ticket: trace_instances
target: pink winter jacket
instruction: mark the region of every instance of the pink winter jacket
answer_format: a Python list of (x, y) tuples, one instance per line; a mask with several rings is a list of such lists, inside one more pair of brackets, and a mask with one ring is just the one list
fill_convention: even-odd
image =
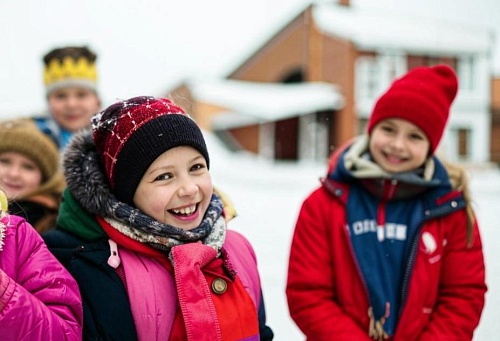
[(37, 232), (22, 218), (12, 215), (7, 215), (0, 220), (0, 340), (4, 341), (13, 340), (49, 340), (53, 341), (66, 340), (81, 340), (82, 317), (83, 313), (81, 300), (77, 284), (71, 276), (50, 252)]
[[(187, 301), (196, 297), (194, 288), (187, 288), (188, 295), (178, 295), (174, 278), (163, 266), (155, 260), (124, 248), (118, 248), (112, 240), (110, 243), (112, 250), (116, 250), (116, 256), (119, 261), (113, 265), (117, 267), (119, 263), (123, 261), (124, 269), (132, 312), (137, 330), (138, 340), (167, 340), (170, 334), (176, 311), (179, 304), (178, 296)], [(261, 291), (260, 279), (256, 264), (256, 257), (253, 249), (247, 239), (236, 231), (228, 230), (224, 247), (230, 256), (230, 263), (234, 268), (256, 307), (259, 306)], [(218, 326), (217, 317), (213, 317), (214, 311), (200, 309), (205, 301), (198, 296), (198, 301), (183, 305), (185, 308), (198, 309), (191, 314), (206, 314), (206, 321), (210, 325), (200, 332), (200, 321), (196, 324), (185, 322), (190, 335), (200, 340), (202, 334), (204, 339), (221, 340), (210, 333)], [(209, 249), (215, 254), (215, 249), (199, 244), (187, 244), (189, 259), (194, 262), (203, 257), (199, 255), (205, 253), (206, 257), (211, 258)], [(190, 276), (185, 274), (193, 272), (188, 270), (199, 269), (199, 263), (192, 266), (186, 266), (183, 270), (175, 273), (182, 274), (186, 280)], [(176, 259), (181, 256), (182, 251), (174, 252)], [(250, 337), (244, 341), (254, 340)], [(155, 318), (162, 315), (161, 319)]]

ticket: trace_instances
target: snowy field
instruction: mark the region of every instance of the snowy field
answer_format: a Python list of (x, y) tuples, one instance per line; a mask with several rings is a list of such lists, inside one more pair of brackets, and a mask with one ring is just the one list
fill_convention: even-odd
[[(311, 191), (319, 185), (319, 177), (324, 175), (326, 167), (318, 163), (280, 163), (266, 161), (245, 153), (234, 154), (225, 149), (216, 137), (206, 134), (211, 161), (211, 171), (215, 185), (230, 196), (239, 215), (228, 225), (233, 229), (240, 231), (252, 242), (257, 254), (264, 292), (269, 324), (275, 332), (275, 340), (299, 341), (305, 338), (289, 317), (285, 294), (285, 287), (289, 248), (295, 222), (302, 202)], [(474, 341), (483, 341), (500, 340), (499, 306), (500, 302), (500, 228), (493, 223), (500, 218), (494, 212), (500, 212), (500, 170), (484, 167), (480, 169), (471, 169), (471, 182), (476, 211), (481, 229), (487, 268), (487, 282), (489, 289), (486, 299), (486, 306), (479, 326), (475, 334)]]

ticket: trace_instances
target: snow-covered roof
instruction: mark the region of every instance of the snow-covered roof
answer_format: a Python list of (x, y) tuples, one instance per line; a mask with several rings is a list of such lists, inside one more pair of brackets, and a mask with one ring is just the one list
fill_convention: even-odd
[(319, 29), (325, 33), (348, 39), (354, 43), (358, 48), (378, 50), (387, 49), (417, 51), (425, 51), (437, 53), (485, 53), (492, 47), (493, 32), (483, 26), (471, 26), (449, 21), (445, 19), (439, 20), (414, 16), (405, 16), (404, 14), (387, 11), (380, 12), (374, 9), (341, 6), (322, 3), (313, 6), (313, 18)]
[(188, 85), (193, 96), (197, 101), (214, 104), (226, 108), (226, 112), (217, 116), (212, 123), (214, 128), (226, 128), (273, 121), (306, 114), (323, 110), (338, 110), (344, 106), (344, 99), (336, 86), (331, 84), (320, 82), (292, 83), (287, 84), (281, 83), (264, 83), (233, 80), (216, 80), (212, 81), (190, 81)]

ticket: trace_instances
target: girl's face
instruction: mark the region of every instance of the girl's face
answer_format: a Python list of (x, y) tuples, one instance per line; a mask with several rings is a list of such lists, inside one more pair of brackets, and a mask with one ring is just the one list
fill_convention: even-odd
[(41, 185), (43, 178), (42, 171), (34, 161), (20, 153), (14, 152), (5, 152), (0, 154), (0, 187), (2, 188), (9, 199), (14, 199), (23, 196), (36, 189)]
[(149, 167), (143, 176), (133, 197), (133, 203), (140, 210), (156, 220), (188, 231), (199, 226), (210, 203), (213, 190), (212, 182), (205, 158), (194, 148), (187, 146), (180, 146), (168, 150), (159, 156)]
[(398, 119), (385, 119), (378, 123), (371, 132), (369, 147), (370, 152), (376, 163), (389, 173), (394, 173), (410, 171), (419, 167), (423, 164), (427, 157), (430, 149), (430, 142), (426, 135), (420, 128), (406, 120)]

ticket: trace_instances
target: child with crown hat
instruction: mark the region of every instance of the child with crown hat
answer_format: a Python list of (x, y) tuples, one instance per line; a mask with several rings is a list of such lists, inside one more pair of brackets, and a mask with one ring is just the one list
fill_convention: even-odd
[(484, 260), (478, 225), (473, 213), (464, 172), (458, 167), (443, 164), (434, 154), (445, 129), (450, 107), (457, 93), (458, 83), (455, 72), (448, 66), (439, 65), (432, 67), (417, 67), (393, 82), (391, 86), (377, 101), (369, 120), (366, 134), (355, 139), (332, 155), (327, 175), (321, 186), (304, 201), (296, 223), (290, 253), (286, 293), (291, 316), (309, 340), (471, 340), (480, 319), (486, 293)]
[(227, 219), (220, 196), (214, 192), (209, 171), (210, 159), (203, 135), (197, 124), (179, 107), (167, 99), (150, 97), (137, 97), (115, 103), (93, 118), (92, 131), (84, 130), (73, 137), (64, 155), (64, 170), (68, 185), (60, 211), (58, 227), (43, 236), (47, 244), (78, 282), (85, 303), (83, 339), (144, 340), (271, 340), (274, 334), (266, 324), (264, 303), (254, 250), (246, 238), (226, 226)]
[(68, 46), (51, 50), (43, 57), (44, 67), (44, 82), (46, 89), (46, 95), (48, 107), (48, 115), (34, 118), (37, 124), (41, 130), (53, 139), (61, 150), (65, 148), (72, 134), (82, 129), (90, 126), (90, 118), (100, 110), (100, 100), (97, 89), (97, 79), (96, 54), (86, 46)]
[(73, 278), (47, 248), (41, 237), (30, 224), (20, 217), (10, 214), (8, 210), (8, 203), (6, 194), (0, 190), (0, 337), (2, 341), (11, 341), (24, 340), (28, 341), (51, 340), (60, 340), (77, 341), (82, 339), (82, 323), (83, 314), (82, 303), (77, 283)]

